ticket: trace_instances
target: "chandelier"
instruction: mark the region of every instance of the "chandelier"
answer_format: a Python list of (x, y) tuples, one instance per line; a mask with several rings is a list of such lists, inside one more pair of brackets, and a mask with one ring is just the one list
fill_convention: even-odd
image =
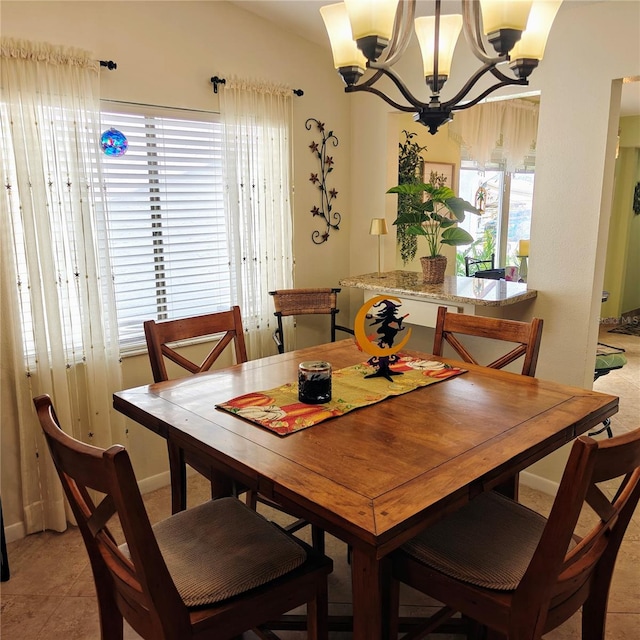
[[(325, 6), (320, 9), (330, 39), (334, 62), (346, 85), (345, 93), (364, 91), (377, 95), (397, 110), (414, 113), (414, 119), (428, 127), (430, 133), (435, 134), (441, 125), (452, 120), (453, 112), (473, 106), (501, 87), (512, 85), (527, 85), (529, 77), (542, 58), (551, 27), (562, 0), (462, 0), (462, 15), (441, 15), (441, 0), (435, 0), (435, 16), (415, 18), (416, 0), (346, 0), (342, 3)], [(425, 79), (431, 93), (429, 101), (423, 102), (415, 97), (392, 67), (407, 50), (414, 25), (422, 54)], [(472, 53), (483, 63), (452, 99), (441, 101), (440, 93), (449, 76), (455, 45), (462, 29)], [(399, 102), (374, 86), (385, 75), (393, 82), (404, 102)], [(497, 80), (494, 84), (471, 99), (467, 98), (481, 78), (489, 73)], [(366, 80), (359, 82), (367, 69), (374, 71)], [(483, 34), (494, 49), (490, 56)]]

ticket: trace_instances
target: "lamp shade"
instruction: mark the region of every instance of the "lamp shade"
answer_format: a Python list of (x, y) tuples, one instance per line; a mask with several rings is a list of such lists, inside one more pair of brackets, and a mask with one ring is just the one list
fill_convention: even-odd
[(370, 235), (386, 235), (388, 232), (386, 220), (385, 218), (373, 218), (371, 221), (370, 231)]
[(503, 29), (511, 29), (522, 31), (526, 28), (528, 18), (532, 3), (532, 0), (480, 0), (484, 31), (485, 34), (493, 33)]
[[(463, 20), (461, 15), (454, 14), (440, 16), (440, 27), (438, 61), (438, 76), (450, 75), (451, 64), (456, 43), (462, 28)], [(425, 77), (434, 75), (435, 16), (417, 17), (414, 22), (416, 32), (422, 53), (424, 72)]]
[(526, 28), (521, 38), (515, 45), (509, 54), (512, 61), (520, 59), (529, 59), (542, 60), (550, 31), (562, 0), (535, 0), (532, 6)]
[(519, 240), (518, 251), (518, 256), (521, 257), (528, 257), (529, 255), (529, 251), (530, 241), (527, 239), (522, 239), (524, 240)]
[(349, 20), (345, 3), (339, 3), (320, 7), (320, 12), (324, 21), (330, 40), (333, 55), (334, 65), (337, 70), (343, 67), (357, 67), (363, 70), (366, 68), (366, 59), (364, 55), (358, 48), (352, 36), (351, 25)]
[(371, 36), (375, 36), (388, 40), (391, 38), (397, 8), (398, 4), (398, 0), (345, 0), (354, 40)]

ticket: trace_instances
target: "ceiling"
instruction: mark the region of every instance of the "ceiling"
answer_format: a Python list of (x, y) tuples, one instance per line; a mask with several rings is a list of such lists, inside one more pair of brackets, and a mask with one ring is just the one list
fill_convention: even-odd
[[(320, 7), (339, 0), (229, 0), (241, 8), (277, 24), (282, 28), (303, 38), (329, 49), (330, 45), (323, 21), (319, 12)], [(640, 115), (640, 77), (636, 77), (633, 82), (628, 82), (623, 85), (621, 105), (621, 116)], [(417, 15), (428, 15), (433, 13), (434, 2), (430, 0), (417, 0)], [(443, 0), (443, 13), (460, 13), (460, 0)], [(575, 1), (570, 3), (564, 2), (561, 11), (565, 5), (569, 8), (578, 5)]]

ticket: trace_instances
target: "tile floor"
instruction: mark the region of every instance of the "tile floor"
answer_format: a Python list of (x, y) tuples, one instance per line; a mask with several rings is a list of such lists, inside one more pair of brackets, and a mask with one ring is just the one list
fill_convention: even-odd
[[(71, 528), (64, 533), (45, 532), (33, 535), (7, 545), (12, 578), (0, 586), (1, 601), (0, 636), (3, 640), (95, 640), (99, 638), (98, 618), (92, 576), (82, 541), (77, 529)], [(606, 640), (634, 640), (640, 636), (640, 509), (634, 516), (622, 545), (613, 579), (609, 605)], [(620, 412), (613, 418), (612, 425), (615, 433), (640, 427), (640, 337), (606, 333), (607, 327), (603, 327), (600, 341), (626, 349), (629, 364), (623, 368), (599, 379), (595, 384), (597, 390), (614, 393), (620, 396)], [(334, 559), (334, 571), (330, 578), (330, 612), (337, 614), (349, 613), (350, 606), (350, 583), (345, 544), (329, 536), (327, 542), (328, 552)], [(169, 495), (167, 487), (145, 495), (145, 503), (153, 522), (169, 515)], [(402, 593), (403, 615), (419, 615), (431, 607), (427, 599), (407, 589)], [(549, 640), (571, 640), (580, 638), (580, 613), (545, 637)], [(551, 497), (524, 487), (521, 493), (522, 501), (543, 513), (547, 512), (551, 503)], [(190, 498), (193, 503), (207, 498), (208, 486), (195, 477), (190, 484)], [(285, 640), (300, 640), (306, 636), (302, 633), (282, 632)], [(140, 637), (125, 625), (125, 640), (133, 640)], [(348, 640), (350, 633), (332, 633), (331, 640)], [(462, 636), (436, 635), (443, 640), (456, 640)], [(246, 640), (255, 640), (253, 633), (245, 633)]]

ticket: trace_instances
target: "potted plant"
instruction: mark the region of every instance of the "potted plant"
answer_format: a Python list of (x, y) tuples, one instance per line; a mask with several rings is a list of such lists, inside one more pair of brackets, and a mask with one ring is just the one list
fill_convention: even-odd
[(470, 203), (456, 196), (452, 189), (446, 186), (440, 177), (432, 173), (429, 183), (404, 183), (389, 189), (387, 193), (394, 193), (410, 197), (405, 199), (411, 205), (400, 212), (393, 224), (403, 226), (407, 234), (426, 238), (428, 254), (420, 258), (424, 276), (425, 283), (434, 284), (443, 282), (447, 261), (447, 257), (440, 254), (442, 245), (459, 246), (470, 244), (475, 240), (467, 231), (456, 226), (465, 219), (465, 211), (480, 215), (480, 211)]

